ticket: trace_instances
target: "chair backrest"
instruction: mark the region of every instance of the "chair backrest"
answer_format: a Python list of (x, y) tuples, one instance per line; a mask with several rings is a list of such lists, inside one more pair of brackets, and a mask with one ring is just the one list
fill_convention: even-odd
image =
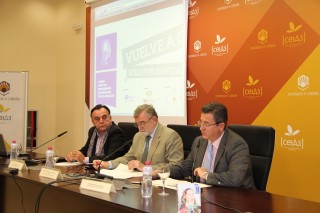
[(201, 135), (201, 132), (199, 127), (197, 126), (187, 125), (183, 125), (169, 124), (166, 126), (174, 130), (179, 134), (182, 139), (183, 143), (184, 154), (184, 158), (186, 158), (189, 154), (191, 150), (192, 144), (194, 140), (196, 137)]
[(275, 139), (275, 129), (271, 127), (265, 126), (251, 125), (247, 125), (229, 124), (228, 128), (240, 135), (248, 144), (252, 163), (253, 176), (255, 185), (258, 190), (265, 191), (266, 189), (267, 183), (272, 162), (274, 149)]
[[(119, 122), (118, 125), (123, 131), (125, 135), (125, 141), (129, 141), (129, 140), (133, 139), (134, 135), (139, 131), (139, 129), (135, 127), (133, 122)], [(127, 147), (128, 151), (129, 149), (132, 144), (132, 143)]]

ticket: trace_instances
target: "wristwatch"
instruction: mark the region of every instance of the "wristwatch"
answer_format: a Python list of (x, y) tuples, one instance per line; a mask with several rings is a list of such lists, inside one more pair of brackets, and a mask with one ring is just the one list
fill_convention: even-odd
[(207, 180), (208, 174), (208, 172), (204, 172), (203, 174), (205, 178), (203, 178)]

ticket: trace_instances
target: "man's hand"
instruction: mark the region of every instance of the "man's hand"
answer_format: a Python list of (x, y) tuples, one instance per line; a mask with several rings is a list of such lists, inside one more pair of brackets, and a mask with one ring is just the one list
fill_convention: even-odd
[(70, 162), (75, 160), (81, 163), (83, 163), (83, 161), (85, 157), (81, 152), (77, 150), (72, 150), (74, 151), (69, 152), (65, 158), (68, 162)]
[(194, 176), (198, 176), (197, 175), (201, 178), (206, 180), (207, 178), (208, 173), (207, 169), (202, 167), (199, 167), (195, 169), (194, 172)]
[(105, 168), (103, 169), (108, 169), (109, 167), (109, 163), (105, 161), (98, 160), (94, 160), (93, 162), (93, 166), (97, 171), (99, 167), (100, 164), (100, 169)]
[(142, 171), (144, 166), (144, 164), (137, 160), (132, 160), (131, 161), (130, 160), (128, 164), (128, 168), (129, 170), (138, 169), (140, 171)]

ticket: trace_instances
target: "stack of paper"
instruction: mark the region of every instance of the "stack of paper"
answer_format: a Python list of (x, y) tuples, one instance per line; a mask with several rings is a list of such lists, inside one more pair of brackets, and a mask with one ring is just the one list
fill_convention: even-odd
[(100, 170), (100, 173), (105, 175), (113, 177), (115, 179), (126, 179), (134, 177), (142, 177), (142, 172), (132, 171), (134, 170), (129, 170), (127, 165), (122, 164), (118, 164), (120, 165), (115, 169), (111, 170), (103, 169)]

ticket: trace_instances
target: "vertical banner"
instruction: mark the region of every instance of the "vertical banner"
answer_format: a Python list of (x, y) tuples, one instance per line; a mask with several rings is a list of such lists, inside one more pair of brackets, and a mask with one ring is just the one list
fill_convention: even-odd
[(10, 148), (10, 144), (12, 140), (16, 140), (19, 147), (21, 151), (26, 151), (26, 137), (27, 115), (27, 96), (28, 76), (28, 72), (0, 72), (0, 132), (3, 136), (6, 143), (7, 150), (11, 149)]

